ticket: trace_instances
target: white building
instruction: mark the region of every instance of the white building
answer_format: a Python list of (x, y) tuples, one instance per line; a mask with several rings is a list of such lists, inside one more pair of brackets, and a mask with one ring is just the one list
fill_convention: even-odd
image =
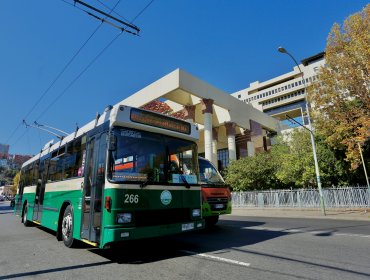
[[(291, 122), (285, 121), (290, 117), (295, 119), (301, 123), (308, 123), (303, 121), (306, 104), (305, 99), (305, 88), (299, 68), (295, 66), (292, 71), (266, 81), (262, 82), (257, 81), (250, 84), (248, 88), (239, 91), (232, 94), (236, 98), (271, 116), (283, 121), (286, 124), (292, 126)], [(303, 77), (307, 86), (317, 79), (317, 72), (321, 66), (325, 65), (324, 52), (323, 52), (302, 60), (299, 66), (303, 73)]]
[(270, 149), (270, 132), (278, 132), (280, 129), (278, 120), (236, 99), (229, 94), (207, 83), (180, 69), (179, 68), (130, 96), (118, 104), (125, 105), (147, 109), (151, 109), (193, 122), (197, 123), (200, 131), (199, 152), (221, 169), (227, 166), (230, 160), (235, 160), (241, 157), (249, 156), (261, 151)]

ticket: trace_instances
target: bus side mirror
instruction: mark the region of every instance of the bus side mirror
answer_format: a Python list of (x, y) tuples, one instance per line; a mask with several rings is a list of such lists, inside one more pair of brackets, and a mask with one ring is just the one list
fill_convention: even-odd
[(108, 143), (108, 150), (111, 151), (115, 151), (117, 147), (117, 137), (115, 135), (111, 134), (109, 134)]

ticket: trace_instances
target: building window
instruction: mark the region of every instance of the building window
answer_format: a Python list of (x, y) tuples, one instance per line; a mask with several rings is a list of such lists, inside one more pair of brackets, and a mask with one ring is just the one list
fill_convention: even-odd
[(225, 169), (228, 166), (229, 162), (229, 152), (227, 148), (225, 149), (221, 149), (217, 151), (218, 163), (218, 169), (221, 171)]

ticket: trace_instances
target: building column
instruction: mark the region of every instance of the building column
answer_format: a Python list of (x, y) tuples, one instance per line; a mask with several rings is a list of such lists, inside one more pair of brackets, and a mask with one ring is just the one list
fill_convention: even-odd
[(247, 144), (247, 149), (248, 157), (256, 155), (255, 154), (255, 150), (254, 143), (252, 141), (248, 141)]
[(251, 147), (251, 154), (249, 155), (253, 156), (255, 153), (259, 153), (264, 151), (263, 132), (261, 124), (255, 121), (251, 120), (250, 119), (251, 138), (252, 143), (248, 145), (252, 146)]
[(236, 152), (235, 133), (235, 128), (236, 124), (233, 122), (225, 122), (226, 132), (227, 137), (228, 141), (229, 158), (229, 162), (230, 162), (237, 159), (236, 156)]
[(195, 105), (185, 105), (183, 109), (184, 113), (185, 120), (190, 122), (193, 123), (194, 123), (195, 119)]
[(212, 162), (217, 169), (218, 169), (218, 157), (217, 153), (218, 139), (218, 128), (213, 128), (212, 131), (213, 135), (212, 148)]
[(213, 100), (211, 99), (207, 99), (203, 98), (201, 102), (202, 108), (202, 112), (204, 116), (204, 137), (205, 157), (206, 159), (212, 162), (212, 128)]
[(247, 129), (243, 129), (242, 132), (243, 136), (245, 137), (247, 152), (247, 156), (254, 156), (255, 154), (255, 148), (254, 144), (252, 140), (252, 131)]

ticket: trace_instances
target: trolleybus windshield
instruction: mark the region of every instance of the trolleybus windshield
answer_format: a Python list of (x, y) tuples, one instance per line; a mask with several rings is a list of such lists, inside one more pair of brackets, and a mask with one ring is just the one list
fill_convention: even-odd
[[(158, 134), (150, 132), (137, 130), (129, 128), (114, 128), (111, 135), (115, 138), (115, 148), (110, 150), (109, 163), (109, 180), (114, 183), (141, 183), (143, 187), (145, 184), (178, 184), (185, 185), (198, 184), (198, 176), (197, 147), (195, 142)], [(184, 165), (184, 156), (190, 157)]]

